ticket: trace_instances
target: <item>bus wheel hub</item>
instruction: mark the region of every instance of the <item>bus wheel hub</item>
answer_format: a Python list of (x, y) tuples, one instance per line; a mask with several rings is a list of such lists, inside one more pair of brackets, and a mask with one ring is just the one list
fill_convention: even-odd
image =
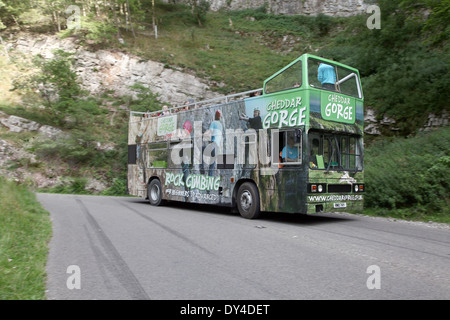
[(243, 192), (240, 199), (241, 205), (242, 208), (247, 211), (248, 210), (249, 210), (252, 205), (252, 197), (251, 193), (247, 190)]

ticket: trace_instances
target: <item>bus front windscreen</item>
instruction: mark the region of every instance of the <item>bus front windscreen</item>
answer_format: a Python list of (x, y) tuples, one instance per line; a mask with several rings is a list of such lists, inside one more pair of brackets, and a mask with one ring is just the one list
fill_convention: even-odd
[(359, 171), (363, 171), (362, 162), (362, 153), (361, 138), (357, 136), (338, 134), (333, 134), (314, 132), (309, 134), (308, 145), (309, 143), (309, 167), (316, 170)]

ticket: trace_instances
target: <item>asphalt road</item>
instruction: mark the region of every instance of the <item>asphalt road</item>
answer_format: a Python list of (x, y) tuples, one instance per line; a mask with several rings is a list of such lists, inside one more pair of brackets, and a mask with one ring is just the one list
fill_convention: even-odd
[(450, 299), (450, 229), (437, 225), (399, 221), (346, 214), (322, 214), (315, 216), (268, 214), (257, 220), (246, 220), (224, 208), (173, 203), (160, 207), (152, 207), (145, 201), (137, 198), (43, 194), (38, 194), (38, 199), (51, 214), (53, 231), (47, 268), (47, 299), (77, 299), (228, 300), (358, 299)]

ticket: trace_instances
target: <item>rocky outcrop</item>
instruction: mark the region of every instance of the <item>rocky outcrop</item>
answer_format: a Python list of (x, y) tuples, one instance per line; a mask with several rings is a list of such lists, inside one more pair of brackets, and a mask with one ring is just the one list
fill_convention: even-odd
[[(393, 132), (400, 131), (395, 120), (385, 115), (383, 117), (377, 116), (375, 110), (369, 107), (366, 107), (364, 119), (364, 133), (371, 135), (381, 135), (386, 132)], [(450, 122), (450, 116), (445, 110), (442, 114), (438, 115), (432, 113), (428, 114), (428, 120), (420, 130), (425, 132), (430, 131), (437, 128), (448, 126)]]
[[(62, 178), (60, 174), (55, 166), (44, 166), (34, 153), (30, 152), (31, 143), (29, 142), (22, 145), (6, 140), (0, 138), (0, 176), (4, 176), (11, 180), (32, 185), (38, 188), (48, 188), (69, 185), (74, 182), (72, 178)], [(29, 132), (34, 132), (38, 134), (29, 140), (35, 139), (47, 139), (68, 138), (69, 136), (60, 129), (46, 125), (42, 125), (34, 121), (13, 115), (8, 115), (0, 111), (0, 127), (6, 128), (10, 132), (18, 133)], [(102, 192), (107, 188), (106, 184), (89, 176), (86, 182), (86, 190), (94, 192)], [(112, 143), (101, 144), (99, 141), (96, 145), (96, 149), (100, 151), (107, 151), (114, 150), (116, 144)], [(32, 170), (38, 166), (41, 170)]]
[(11, 132), (19, 133), (25, 131), (35, 131), (47, 138), (55, 139), (62, 134), (62, 130), (57, 128), (46, 125), (42, 125), (34, 121), (20, 117), (12, 115), (8, 115), (0, 111), (0, 124), (5, 127)]
[(450, 116), (445, 110), (441, 115), (437, 115), (431, 112), (428, 116), (428, 120), (424, 127), (423, 126), (422, 131), (429, 131), (433, 129), (433, 128), (440, 127), (448, 126), (450, 121)]
[(76, 72), (84, 88), (93, 94), (98, 94), (107, 90), (118, 96), (130, 95), (134, 97), (135, 93), (130, 87), (138, 83), (149, 88), (154, 93), (158, 94), (161, 101), (180, 104), (189, 99), (202, 100), (213, 98), (219, 96), (210, 89), (210, 84), (188, 73), (168, 67), (161, 63), (148, 60), (143, 60), (135, 56), (117, 51), (102, 50), (94, 52), (87, 51), (73, 38), (60, 39), (56, 36), (42, 36), (36, 38), (23, 34), (16, 40), (9, 41), (7, 45), (8, 49), (16, 50), (28, 55), (41, 55), (45, 58), (52, 58), (54, 50), (62, 50), (74, 54)]
[(365, 125), (364, 130), (365, 133), (371, 135), (382, 135), (381, 128), (384, 128), (390, 131), (397, 131), (400, 129), (396, 127), (396, 121), (393, 119), (384, 115), (380, 121), (377, 117), (374, 110), (367, 106), (365, 113), (364, 120)]
[(22, 130), (31, 131), (36, 131), (39, 129), (40, 125), (36, 122), (16, 116), (11, 116), (5, 117), (7, 116), (3, 113), (1, 114), (0, 115), (0, 123), (4, 126), (10, 129), (9, 130), (9, 131), (18, 133), (24, 131)]

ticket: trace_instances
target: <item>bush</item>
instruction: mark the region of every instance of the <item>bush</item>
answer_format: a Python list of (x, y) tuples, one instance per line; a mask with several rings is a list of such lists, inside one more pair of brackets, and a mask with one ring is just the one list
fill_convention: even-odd
[(52, 193), (73, 194), (89, 194), (91, 193), (87, 190), (86, 189), (87, 183), (87, 179), (85, 178), (78, 177), (74, 178), (66, 178), (64, 182), (61, 184), (52, 188), (45, 190), (44, 191)]
[(398, 138), (376, 142), (366, 149), (365, 162), (365, 175), (366, 189), (365, 204), (367, 208), (400, 209), (408, 209), (426, 214), (437, 213), (449, 213), (450, 196), (449, 192), (450, 158), (449, 154), (450, 146), (450, 128), (446, 127), (427, 134), (422, 133), (410, 139)]
[(112, 184), (109, 188), (102, 192), (102, 195), (111, 196), (122, 196), (127, 194), (127, 179), (125, 178), (114, 178)]
[(73, 165), (86, 164), (92, 164), (96, 157), (101, 156), (101, 152), (95, 149), (95, 142), (89, 132), (85, 132), (73, 130), (71, 136), (61, 136), (55, 140), (49, 139), (44, 140), (40, 139), (36, 139), (33, 143), (32, 149), (40, 158), (48, 160), (48, 159), (61, 160), (66, 162), (73, 166)]
[(100, 48), (105, 48), (109, 46), (113, 41), (117, 41), (117, 28), (111, 22), (100, 20), (97, 18), (89, 16), (83, 17), (82, 16), (81, 27), (80, 29), (71, 28), (73, 29), (67, 29), (61, 32), (61, 37), (78, 36), (82, 39), (86, 40), (92, 45), (97, 46)]

